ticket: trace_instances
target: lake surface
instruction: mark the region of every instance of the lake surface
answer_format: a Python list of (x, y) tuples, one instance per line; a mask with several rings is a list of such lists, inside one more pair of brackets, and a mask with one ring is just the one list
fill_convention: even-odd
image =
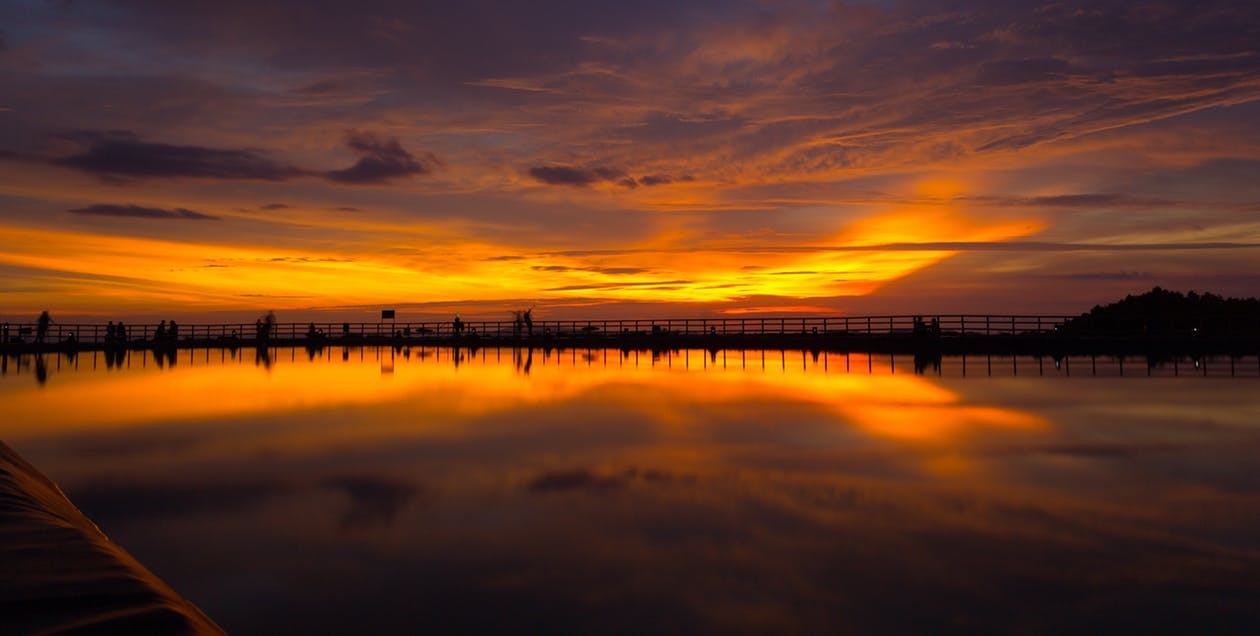
[(1169, 361), (975, 357), (927, 361), (901, 356), (769, 351), (467, 350), (330, 348), (318, 350), (185, 350), (161, 359), (148, 352), (5, 358), (0, 381), (0, 437), (56, 481), (104, 531), (233, 634), (296, 633), (924, 633), (993, 631), (1037, 633), (1258, 633), (1260, 618), (1260, 361), (1256, 357)]

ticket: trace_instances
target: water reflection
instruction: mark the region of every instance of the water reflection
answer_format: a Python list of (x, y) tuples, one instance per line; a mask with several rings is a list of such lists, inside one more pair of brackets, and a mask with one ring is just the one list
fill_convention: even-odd
[[(267, 365), (226, 350), (182, 351), (176, 365), (139, 350), (112, 366), (86, 352), (73, 364), (46, 360), (51, 379), (41, 388), (24, 372), (5, 375), (0, 390), (7, 412), (0, 434), (52, 477), (111, 535), (233, 633), (324, 632), (784, 633), (1022, 631), (1254, 631), (1260, 562), (1260, 479), (1252, 468), (1260, 440), (1254, 378), (1228, 378), (1227, 360), (1212, 360), (1209, 376), (1138, 364), (1135, 377), (1110, 377), (1117, 360), (949, 357), (921, 369), (914, 357), (817, 352), (327, 348), (315, 350), (270, 349)], [(1093, 362), (1099, 377), (1081, 377)]]

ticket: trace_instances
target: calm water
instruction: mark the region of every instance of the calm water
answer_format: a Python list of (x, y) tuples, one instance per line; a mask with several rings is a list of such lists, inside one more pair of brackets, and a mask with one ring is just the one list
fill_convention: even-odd
[(536, 351), (330, 348), (320, 351), (183, 351), (172, 361), (136, 351), (119, 362), (94, 353), (4, 360), (0, 436), (54, 479), (105, 531), (232, 633), (695, 633), (1098, 632), (1256, 633), (1260, 626), (1260, 361), (1253, 357), (1149, 365), (1137, 359), (948, 358), (917, 376), (912, 357), (764, 352)]

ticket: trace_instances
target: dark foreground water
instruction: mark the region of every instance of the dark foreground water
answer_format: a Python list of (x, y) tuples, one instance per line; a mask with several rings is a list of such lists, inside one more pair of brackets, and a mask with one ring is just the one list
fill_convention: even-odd
[(103, 530), (232, 633), (973, 633), (1258, 633), (1260, 624), (1260, 363), (1255, 357), (1149, 364), (1140, 359), (945, 358), (939, 366), (912, 358), (794, 352), (646, 352), (411, 349), (319, 350), (182, 351), (172, 361), (136, 351), (119, 361), (88, 352), (75, 358), (7, 358), (0, 378), (0, 436), (56, 481)]

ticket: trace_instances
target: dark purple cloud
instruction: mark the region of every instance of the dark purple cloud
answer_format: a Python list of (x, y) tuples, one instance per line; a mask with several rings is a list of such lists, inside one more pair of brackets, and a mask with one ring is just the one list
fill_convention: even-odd
[(66, 166), (103, 177), (116, 179), (160, 177), (165, 178), (198, 178), (228, 180), (250, 180), (281, 181), (308, 174), (305, 170), (269, 159), (263, 152), (251, 149), (229, 149), (144, 142), (129, 136), (103, 136), (97, 140), (83, 153), (57, 159), (52, 163)]
[(384, 139), (371, 133), (352, 131), (347, 137), (346, 146), (362, 156), (359, 161), (349, 168), (324, 173), (326, 177), (334, 182), (353, 184), (373, 184), (384, 183), (397, 178), (427, 174), (441, 164), (440, 160), (431, 153), (423, 153), (419, 159), (403, 148), (397, 139)]
[(628, 474), (610, 475), (600, 475), (584, 469), (544, 472), (534, 477), (525, 485), (530, 492), (543, 493), (573, 491), (603, 493), (620, 490), (628, 486), (632, 475)]
[(541, 166), (530, 168), (529, 173), (534, 179), (548, 185), (584, 187), (601, 182), (612, 182), (627, 188), (635, 188), (639, 186), (654, 186), (671, 184), (677, 182), (694, 181), (693, 175), (684, 175), (674, 176), (666, 174), (654, 174), (637, 177), (628, 175), (624, 170), (606, 167), (580, 167), (561, 165)]
[(583, 468), (547, 471), (537, 474), (525, 484), (526, 490), (536, 493), (571, 492), (582, 492), (594, 494), (603, 494), (624, 489), (636, 483), (646, 484), (657, 487), (695, 484), (698, 480), (697, 475), (654, 469), (642, 469), (632, 466), (616, 472), (602, 474)]
[(280, 203), (271, 203), (260, 206), (260, 209), (267, 211), (281, 210), (290, 208), (290, 206), (286, 204)]
[(625, 172), (619, 169), (603, 167), (587, 168), (560, 165), (558, 166), (541, 166), (530, 168), (528, 173), (534, 178), (544, 184), (580, 187), (588, 186), (598, 182), (613, 181), (625, 177)]
[(673, 176), (665, 174), (653, 174), (639, 177), (638, 182), (639, 185), (648, 186), (665, 185), (677, 182), (689, 182), (694, 180), (693, 175), (687, 175)]
[(650, 175), (639, 178), (638, 182), (640, 185), (649, 186), (661, 185), (673, 183), (673, 178), (667, 175)]
[[(77, 133), (66, 138), (88, 143), (88, 148), (82, 153), (52, 160), (53, 164), (66, 166), (110, 180), (153, 178), (193, 178), (217, 180), (245, 180), (284, 181), (299, 177), (319, 176), (334, 182), (348, 184), (380, 184), (397, 178), (429, 173), (442, 162), (433, 154), (425, 153), (418, 158), (403, 148), (397, 139), (384, 139), (373, 134), (354, 131), (348, 134), (345, 145), (362, 157), (349, 168), (322, 173), (273, 160), (264, 152), (254, 149), (219, 148), (146, 142), (127, 131)], [(270, 204), (262, 208), (268, 210), (281, 209), (285, 204)]]
[(95, 204), (87, 207), (67, 210), (69, 213), (88, 216), (124, 217), (152, 219), (219, 220), (219, 217), (198, 212), (183, 208), (174, 208), (170, 209), (138, 206), (134, 205), (104, 204)]

